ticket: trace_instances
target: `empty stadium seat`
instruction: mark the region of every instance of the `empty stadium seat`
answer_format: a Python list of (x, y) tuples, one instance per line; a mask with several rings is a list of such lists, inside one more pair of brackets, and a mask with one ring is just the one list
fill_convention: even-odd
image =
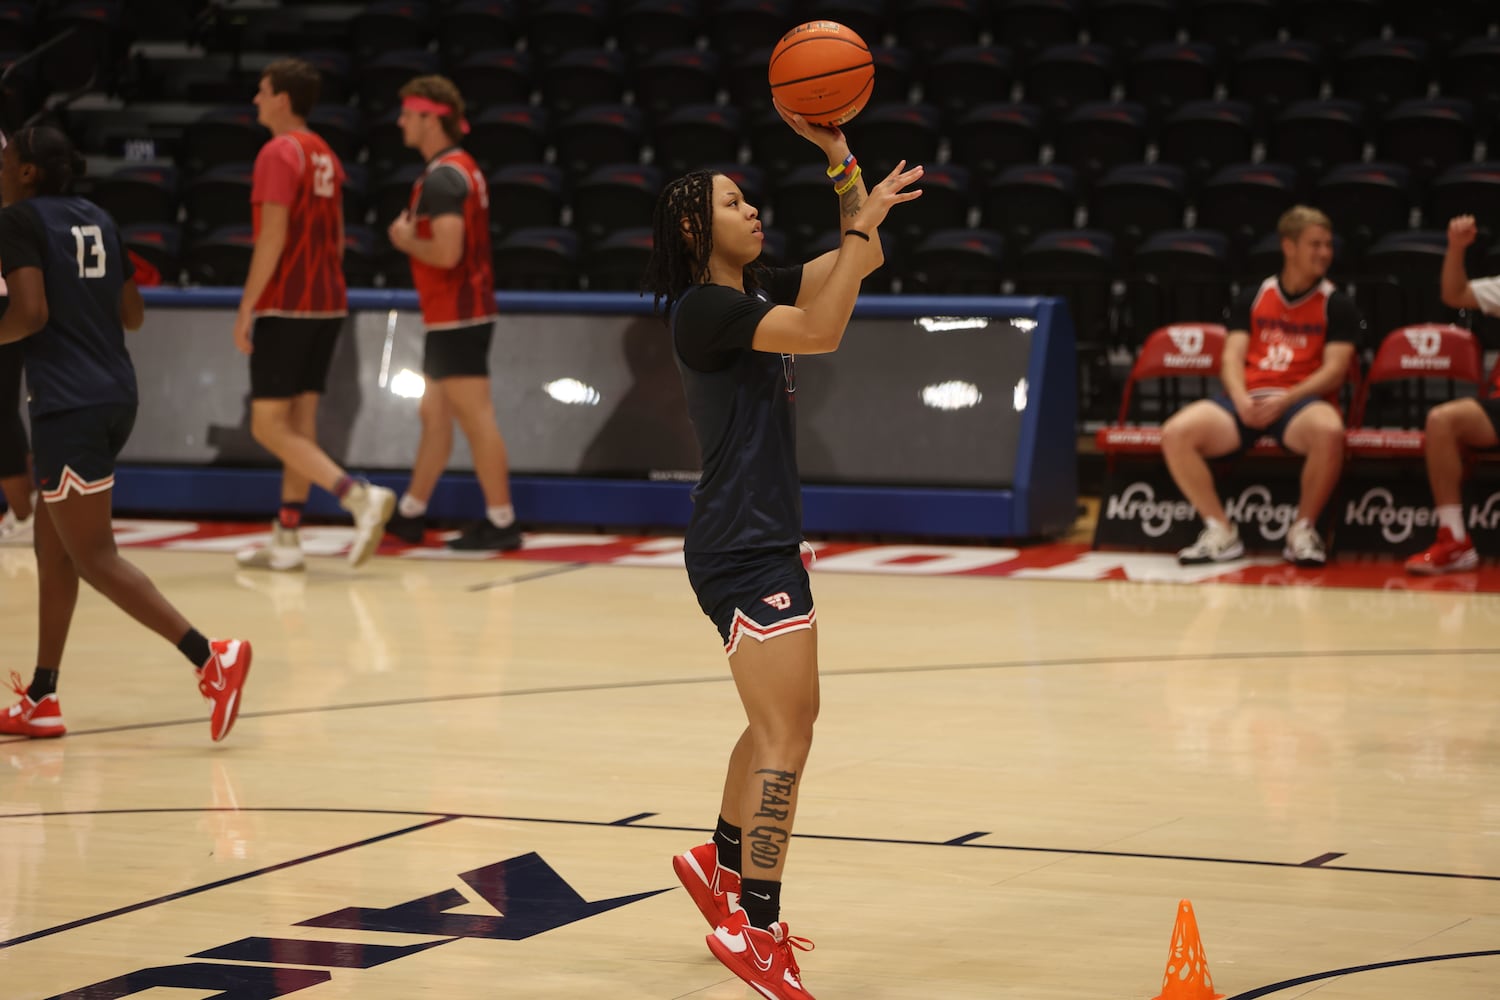
[(1333, 91), (1338, 96), (1358, 101), (1365, 107), (1368, 120), (1377, 120), (1400, 101), (1426, 96), (1431, 76), (1426, 43), (1412, 38), (1366, 39), (1355, 44), (1339, 57), (1333, 79)]
[(1186, 206), (1185, 180), (1182, 168), (1169, 164), (1152, 164), (1136, 163), (1111, 168), (1093, 187), (1089, 199), (1088, 226), (1106, 231), (1114, 236), (1117, 259), (1123, 263), (1148, 236), (1157, 232), (1181, 227)]
[(650, 227), (638, 227), (610, 233), (584, 254), (582, 270), (590, 291), (636, 291), (640, 289), (653, 246), (653, 235)]
[(1014, 73), (1009, 50), (1001, 47), (976, 45), (952, 49), (937, 56), (925, 74), (923, 85), (923, 100), (938, 108), (945, 123), (951, 125), (972, 109), (990, 102), (1005, 100), (1010, 94)]
[(1345, 238), (1355, 263), (1376, 240), (1387, 233), (1407, 229), (1413, 202), (1410, 193), (1410, 171), (1398, 164), (1382, 163), (1353, 163), (1333, 168), (1319, 180), (1313, 203), (1330, 216), (1335, 231)]
[(1107, 46), (1095, 44), (1068, 44), (1048, 48), (1039, 53), (1026, 68), (1023, 75), (1026, 100), (1040, 107), (1054, 121), (1062, 119), (1076, 108), (1089, 103), (1107, 101), (1115, 82), (1114, 54)]
[(741, 140), (741, 116), (736, 108), (710, 103), (702, 104), (685, 104), (668, 113), (656, 126), (653, 137), (653, 163), (669, 175), (678, 175), (711, 162), (731, 162), (737, 159)]
[(583, 243), (591, 247), (611, 232), (651, 226), (655, 204), (664, 180), (657, 167), (637, 164), (615, 164), (597, 167), (575, 184), (572, 191), (573, 226)]
[(1158, 136), (1158, 160), (1183, 166), (1188, 190), (1195, 193), (1205, 179), (1224, 166), (1251, 161), (1254, 144), (1253, 113), (1249, 104), (1241, 101), (1198, 101), (1185, 104), (1167, 117)]
[(549, 291), (568, 291), (577, 289), (579, 282), (578, 262), (579, 254), (577, 234), (570, 229), (552, 227), (521, 229), (506, 235), (493, 245), (493, 257), (495, 286), (499, 289)]
[(1218, 323), (1230, 302), (1231, 274), (1227, 238), (1213, 230), (1193, 229), (1161, 231), (1151, 235), (1136, 250), (1129, 264), (1126, 297), (1126, 326), (1133, 340), (1164, 325), (1186, 323)]
[(1027, 246), (1044, 231), (1074, 228), (1078, 202), (1076, 172), (1073, 168), (1059, 164), (1024, 164), (1007, 169), (987, 185), (981, 196), (981, 225), (1002, 234), (1007, 246), (1015, 250)]
[(563, 207), (566, 202), (566, 189), (562, 171), (553, 165), (536, 163), (510, 165), (490, 174), (487, 179), (490, 193), (490, 215), (492, 224), (504, 232), (524, 228), (560, 226)]
[(980, 106), (963, 115), (948, 131), (953, 160), (966, 166), (980, 178), (992, 178), (1013, 165), (1038, 163), (1043, 140), (1041, 108), (1023, 103), (993, 103)]
[(935, 231), (923, 239), (911, 252), (905, 271), (904, 292), (947, 295), (999, 295), (1003, 290), (1004, 279), (1003, 268), (1005, 241), (1000, 234), (985, 230), (956, 228)]
[(87, 196), (110, 214), (118, 226), (125, 227), (149, 223), (176, 223), (180, 191), (178, 172), (172, 165), (143, 165), (124, 166), (105, 176), (90, 179)]
[(1124, 164), (1143, 162), (1145, 158), (1147, 142), (1146, 113), (1141, 106), (1132, 102), (1095, 102), (1080, 107), (1065, 118), (1058, 129), (1054, 152), (1057, 160), (1077, 168), (1081, 186), (1087, 188), (1111, 168)]

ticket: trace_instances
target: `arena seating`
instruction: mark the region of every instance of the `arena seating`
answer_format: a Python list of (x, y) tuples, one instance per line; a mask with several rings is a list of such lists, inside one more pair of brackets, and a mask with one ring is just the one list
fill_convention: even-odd
[[(797, 255), (820, 238), (827, 219), (806, 218), (802, 167), (820, 168), (817, 151), (787, 129), (770, 107), (764, 72), (770, 48), (789, 26), (812, 15), (844, 20), (872, 45), (877, 84), (870, 106), (845, 129), (872, 174), (902, 157), (933, 166), (931, 212), (905, 220), (879, 283), (895, 291), (953, 286), (1009, 292), (1050, 289), (1072, 294), (1088, 371), (1120, 381), (1151, 328), (1203, 317), (1202, 304), (1165, 292), (1161, 235), (1203, 234), (1186, 258), (1216, 285), (1257, 280), (1275, 265), (1274, 219), (1295, 201), (1322, 206), (1335, 219), (1340, 251), (1332, 276), (1351, 290), (1371, 322), (1367, 360), (1390, 329), (1415, 323), (1462, 321), (1493, 351), (1500, 328), (1436, 306), (1431, 270), (1448, 217), (1474, 210), (1483, 228), (1470, 265), (1484, 267), (1500, 217), (1500, 9), (1482, 0), (913, 0), (820, 0), (800, 9), (786, 0), (327, 0), (208, 5), (195, 0), (103, 0), (94, 4), (0, 2), (0, 49), (10, 63), (39, 42), (71, 28), (55, 55), (28, 61), (9, 77), (6, 107), (36, 109), (49, 93), (79, 91), (53, 110), (93, 161), (95, 195), (131, 226), (157, 227), (152, 249), (168, 283), (234, 270), (234, 200), (263, 135), (249, 102), (262, 68), (280, 54), (302, 54), (325, 72), (325, 101), (310, 121), (350, 165), (349, 225), (370, 227), (374, 243), (349, 257), (352, 282), (405, 283), (384, 239), (384, 217), (415, 160), (394, 126), (395, 91), (409, 74), (439, 70), (457, 79), (471, 105), (468, 145), (497, 185), (494, 244), (513, 283), (578, 289), (630, 257), (642, 213), (600, 210), (599, 170), (655, 169), (663, 180), (702, 159), (751, 171), (766, 226)], [(1096, 425), (1112, 418), (1123, 385), (1085, 396), (1081, 418)], [(1087, 260), (1088, 274), (1057, 272), (1068, 252), (1109, 240), (1107, 257)], [(936, 280), (936, 264), (963, 261), (963, 280)], [(216, 265), (187, 272), (202, 242)], [(530, 272), (523, 260), (529, 246), (541, 247)]]

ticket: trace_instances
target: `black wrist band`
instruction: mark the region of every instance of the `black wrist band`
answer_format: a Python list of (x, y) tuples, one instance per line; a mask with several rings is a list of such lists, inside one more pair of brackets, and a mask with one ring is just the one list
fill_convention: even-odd
[(849, 229), (844, 232), (843, 236), (855, 236), (868, 242), (870, 241), (870, 237), (867, 233), (854, 229)]

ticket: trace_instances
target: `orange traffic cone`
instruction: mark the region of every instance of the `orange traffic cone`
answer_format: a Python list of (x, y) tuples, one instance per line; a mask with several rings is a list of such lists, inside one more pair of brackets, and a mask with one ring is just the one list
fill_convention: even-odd
[(1180, 901), (1161, 993), (1155, 1000), (1220, 1000), (1225, 995), (1215, 993), (1206, 957), (1193, 910), (1190, 901), (1184, 899)]

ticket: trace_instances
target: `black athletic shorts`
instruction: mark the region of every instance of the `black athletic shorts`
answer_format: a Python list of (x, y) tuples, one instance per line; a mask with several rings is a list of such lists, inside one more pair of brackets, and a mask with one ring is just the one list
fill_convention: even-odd
[(58, 502), (74, 495), (89, 495), (113, 488), (116, 459), (129, 437), (136, 415), (136, 404), (122, 403), (72, 409), (33, 417), (32, 432), (36, 480), (44, 502)]
[(24, 353), (24, 341), (19, 341), (0, 346), (0, 479), (26, 474), (28, 446), (25, 428), (20, 412)]
[(727, 653), (733, 654), (744, 637), (761, 641), (774, 636), (811, 628), (816, 619), (809, 578), (798, 547), (723, 553), (684, 553), (688, 578), (702, 609), (717, 627)]
[(290, 399), (305, 393), (323, 394), (333, 352), (345, 322), (344, 317), (320, 318), (262, 316), (255, 319), (252, 332), (253, 350), (250, 358), (251, 394), (253, 399)]
[(470, 326), (429, 330), (425, 334), (423, 365), (423, 374), (430, 379), (471, 376), (487, 377), (489, 373), (489, 354), (493, 332), (493, 321), (488, 321)]

